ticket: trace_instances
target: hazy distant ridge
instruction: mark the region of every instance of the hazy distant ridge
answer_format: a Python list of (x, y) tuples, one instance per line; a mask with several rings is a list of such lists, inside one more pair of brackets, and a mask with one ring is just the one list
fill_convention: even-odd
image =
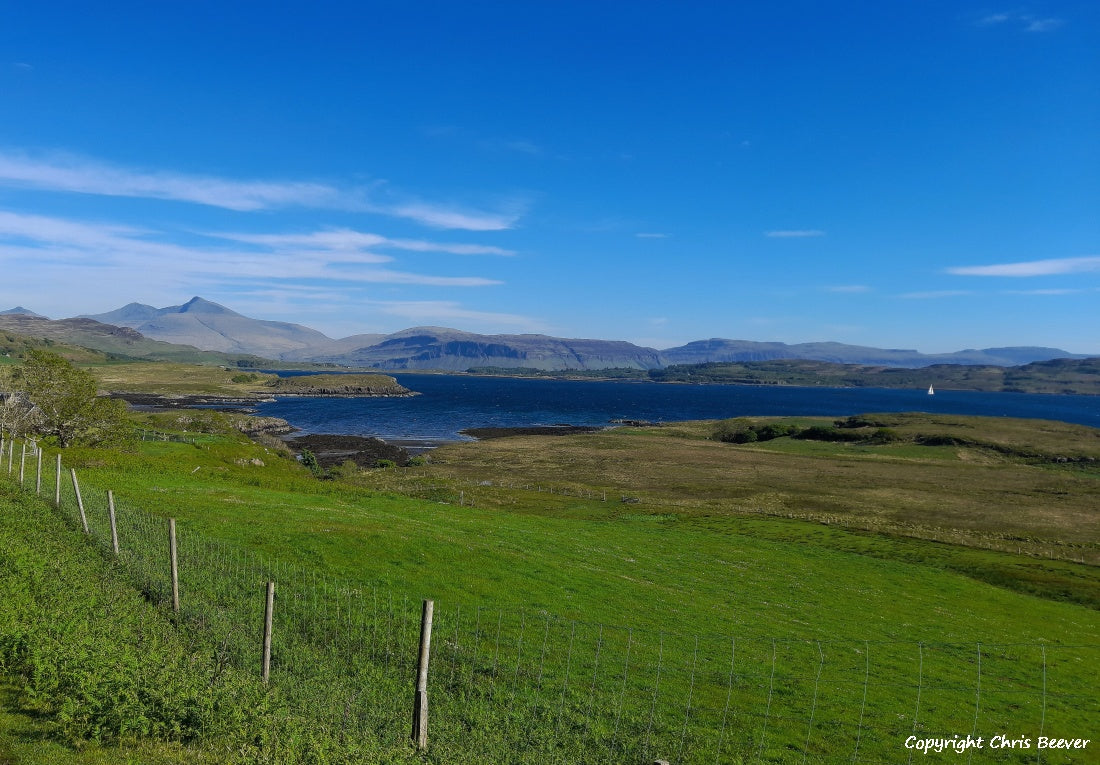
[[(442, 327), (416, 327), (387, 335), (363, 334), (335, 340), (300, 324), (253, 319), (197, 296), (183, 305), (159, 308), (134, 302), (108, 313), (79, 317), (133, 329), (147, 338), (228, 353), (254, 354), (275, 360), (328, 362), (348, 366), (393, 370), (427, 370), (464, 371), (472, 367), (523, 368), (551, 371), (621, 368), (652, 370), (674, 365), (719, 362), (756, 362), (789, 359), (903, 368), (914, 368), (940, 364), (1014, 366), (1060, 358), (1088, 358), (1055, 348), (1011, 347), (966, 350), (943, 354), (925, 354), (909, 349), (884, 349), (827, 342), (793, 344), (712, 338), (661, 351), (616, 340), (572, 339), (532, 334), (483, 335)], [(4, 313), (34, 314), (20, 307)]]
[(252, 319), (200, 297), (195, 297), (183, 305), (158, 309), (154, 307), (137, 303), (131, 303), (117, 310), (102, 314), (83, 316), (104, 323), (129, 327), (150, 338), (219, 352), (252, 354), (278, 359), (292, 351), (329, 342), (329, 338), (317, 331), (297, 324)]

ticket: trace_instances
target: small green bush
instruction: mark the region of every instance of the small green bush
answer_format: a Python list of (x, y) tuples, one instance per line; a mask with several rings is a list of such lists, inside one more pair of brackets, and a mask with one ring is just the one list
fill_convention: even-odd
[(762, 441), (766, 441), (793, 435), (799, 432), (799, 429), (793, 425), (778, 423), (770, 423), (754, 429), (757, 434), (758, 440)]
[(871, 441), (875, 443), (893, 443), (902, 440), (902, 436), (895, 430), (887, 427), (880, 427), (875, 430), (871, 437)]
[(329, 473), (332, 478), (350, 478), (359, 472), (359, 466), (354, 460), (346, 459), (340, 465), (330, 468)]
[(308, 469), (316, 476), (320, 477), (324, 472), (317, 459), (316, 455), (307, 449), (303, 449), (300, 455), (299, 459), (302, 465)]
[(813, 440), (835, 442), (852, 442), (864, 440), (864, 435), (859, 433), (852, 432), (832, 426), (812, 426), (801, 431), (792, 437), (803, 440)]
[(714, 438), (724, 442), (741, 444), (762, 441), (767, 441), (796, 434), (799, 430), (797, 426), (783, 423), (769, 423), (761, 425), (754, 425), (743, 419), (722, 420), (717, 424), (713, 433)]

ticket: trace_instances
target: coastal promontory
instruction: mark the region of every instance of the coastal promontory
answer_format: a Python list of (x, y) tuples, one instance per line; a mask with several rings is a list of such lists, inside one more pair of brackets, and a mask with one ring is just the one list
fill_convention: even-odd
[(304, 396), (359, 397), (404, 397), (416, 395), (416, 393), (402, 386), (391, 376), (375, 374), (318, 374), (290, 377), (278, 377), (267, 384), (272, 395), (283, 396), (291, 395)]

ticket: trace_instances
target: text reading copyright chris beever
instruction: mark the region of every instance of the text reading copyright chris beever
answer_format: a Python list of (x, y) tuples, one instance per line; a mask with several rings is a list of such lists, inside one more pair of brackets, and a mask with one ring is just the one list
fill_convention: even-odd
[(1060, 738), (1041, 736), (1034, 739), (1029, 737), (1012, 737), (998, 734), (988, 739), (967, 735), (963, 737), (956, 735), (949, 738), (922, 738), (915, 736), (909, 736), (904, 743), (905, 748), (919, 750), (926, 754), (950, 751), (960, 754), (972, 749), (1087, 749), (1091, 739), (1073, 738)]

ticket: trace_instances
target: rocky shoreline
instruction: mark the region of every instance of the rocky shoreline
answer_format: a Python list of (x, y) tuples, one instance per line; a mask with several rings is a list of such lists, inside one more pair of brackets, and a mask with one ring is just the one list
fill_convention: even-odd
[[(373, 468), (383, 459), (400, 466), (407, 466), (411, 458), (432, 450), (440, 442), (426, 439), (398, 439), (387, 441), (377, 437), (341, 434), (320, 434), (292, 435), (300, 430), (281, 418), (256, 417), (254, 407), (258, 404), (275, 400), (275, 396), (229, 396), (213, 394), (162, 394), (123, 392), (110, 392), (107, 396), (125, 401), (131, 408), (148, 411), (185, 409), (198, 407), (249, 415), (255, 427), (237, 427), (251, 437), (276, 437), (297, 455), (307, 450), (314, 454), (321, 468), (330, 469), (350, 460), (360, 467)], [(532, 435), (539, 436), (558, 436), (602, 431), (606, 426), (556, 424), (543, 426), (499, 427), (474, 427), (461, 430), (459, 434), (478, 440)], [(323, 386), (275, 391), (277, 397), (406, 397), (420, 395), (411, 390), (350, 385), (346, 386)]]
[[(320, 466), (326, 469), (338, 466), (349, 460), (361, 467), (371, 468), (376, 467), (379, 460), (388, 460), (399, 466), (406, 466), (411, 458), (434, 448), (439, 442), (412, 439), (388, 441), (375, 437), (339, 434), (310, 434), (290, 437), (283, 437), (283, 441), (299, 456), (305, 449), (314, 454)], [(510, 427), (487, 427), (463, 429), (460, 434), (480, 440), (525, 435), (551, 436), (595, 432), (605, 429), (595, 426), (562, 425), (548, 426)]]
[(214, 407), (226, 410), (247, 413), (255, 410), (248, 409), (258, 404), (276, 400), (271, 396), (228, 396), (213, 394), (159, 394), (124, 392), (107, 392), (107, 397), (124, 401), (133, 408), (138, 410), (175, 409), (202, 407)]
[(399, 466), (406, 466), (412, 456), (409, 449), (377, 438), (352, 435), (328, 434), (309, 434), (282, 439), (298, 455), (307, 450), (315, 455), (320, 466), (326, 469), (338, 466), (350, 460), (360, 467), (375, 468), (380, 460), (388, 460)]

